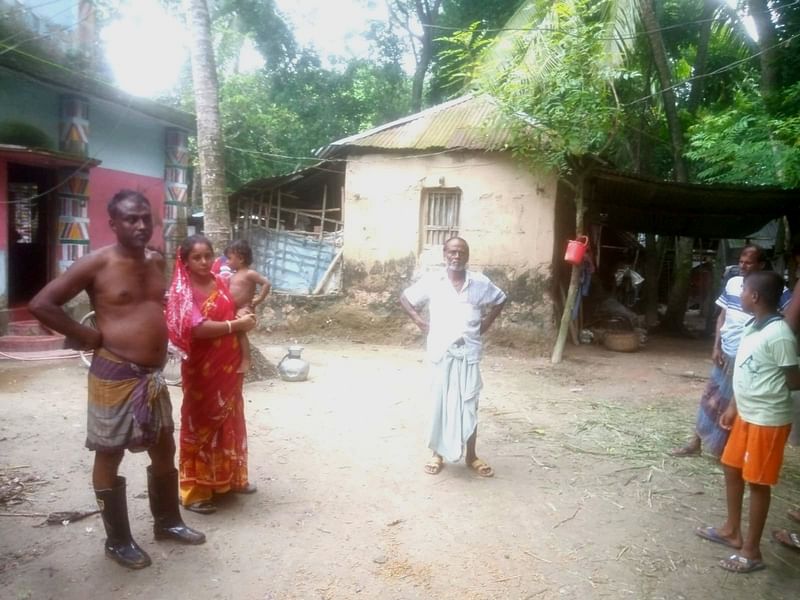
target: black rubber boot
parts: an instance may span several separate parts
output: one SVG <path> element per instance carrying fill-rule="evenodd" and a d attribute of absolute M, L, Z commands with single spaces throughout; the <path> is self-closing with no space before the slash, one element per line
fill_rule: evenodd
<path fill-rule="evenodd" d="M 132 569 L 140 569 L 151 565 L 151 560 L 147 553 L 139 547 L 132 537 L 128 517 L 126 497 L 126 482 L 124 477 L 117 477 L 116 484 L 112 489 L 95 490 L 96 499 L 100 509 L 107 536 L 105 543 L 105 554 L 124 567 Z"/>
<path fill-rule="evenodd" d="M 183 522 L 179 509 L 178 492 L 178 471 L 174 470 L 167 474 L 158 476 L 153 475 L 152 468 L 148 466 L 147 470 L 148 480 L 148 492 L 151 511 L 154 518 L 154 533 L 155 539 L 171 539 L 186 544 L 195 545 L 205 543 L 206 535 L 189 527 Z"/>

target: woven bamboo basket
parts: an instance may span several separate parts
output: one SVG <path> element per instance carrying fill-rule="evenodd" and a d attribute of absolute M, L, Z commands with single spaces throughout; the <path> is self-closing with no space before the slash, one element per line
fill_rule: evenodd
<path fill-rule="evenodd" d="M 603 339 L 603 344 L 607 349 L 618 352 L 634 352 L 639 350 L 640 344 L 640 340 L 638 332 L 634 331 L 607 331 Z"/>

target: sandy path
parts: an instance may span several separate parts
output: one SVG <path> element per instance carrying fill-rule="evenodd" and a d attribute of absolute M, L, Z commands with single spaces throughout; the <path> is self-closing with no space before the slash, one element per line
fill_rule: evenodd
<path fill-rule="evenodd" d="M 98 516 L 65 526 L 33 528 L 38 519 L 0 517 L 0 599 L 81 599 L 86 597 L 235 599 L 334 598 L 794 598 L 800 582 L 800 557 L 765 541 L 766 571 L 747 577 L 729 575 L 714 565 L 726 550 L 696 539 L 690 532 L 697 524 L 721 520 L 723 491 L 720 473 L 704 459 L 683 462 L 663 457 L 673 440 L 650 435 L 648 428 L 669 417 L 665 430 L 682 431 L 690 421 L 708 364 L 704 346 L 665 341 L 662 349 L 622 356 L 591 347 L 573 350 L 572 360 L 554 369 L 546 361 L 494 352 L 486 357 L 478 450 L 498 471 L 494 479 L 479 478 L 462 465 L 448 465 L 436 478 L 424 474 L 427 404 L 421 350 L 338 342 L 314 344 L 303 355 L 312 362 L 311 379 L 306 383 L 266 382 L 246 386 L 251 473 L 260 490 L 255 496 L 231 498 L 215 516 L 186 515 L 187 521 L 208 533 L 209 543 L 192 549 L 152 540 L 144 477 L 145 455 L 128 455 L 121 470 L 129 480 L 129 506 L 135 537 L 154 559 L 154 566 L 141 572 L 127 572 L 102 556 L 103 528 Z M 20 471 L 48 481 L 33 488 L 27 504 L 0 508 L 7 512 L 91 509 L 94 503 L 89 483 L 90 453 L 84 450 L 85 373 L 72 361 L 30 365 L 0 364 L 0 468 L 29 465 Z M 779 487 L 769 526 L 787 526 L 783 513 L 800 489 L 795 479 Z M 281 347 L 262 346 L 270 360 L 280 359 Z M 172 388 L 177 417 L 181 391 Z M 799 459 L 795 448 L 788 458 L 796 468 Z"/>

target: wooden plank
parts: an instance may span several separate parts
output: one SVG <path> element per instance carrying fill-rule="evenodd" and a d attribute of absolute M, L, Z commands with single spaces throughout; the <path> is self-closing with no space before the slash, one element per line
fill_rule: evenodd
<path fill-rule="evenodd" d="M 277 203 L 276 220 L 276 224 L 275 229 L 280 231 L 281 207 L 282 193 L 280 189 L 278 189 L 277 194 Z"/>
<path fill-rule="evenodd" d="M 270 254 L 270 244 L 269 225 L 271 213 L 274 189 L 269 189 L 269 195 L 266 206 L 266 212 L 264 224 L 264 228 L 266 232 L 264 262 L 265 260 L 265 273 L 268 279 L 274 278 L 274 272 L 272 268 L 273 261 L 269 260 Z"/>
<path fill-rule="evenodd" d="M 320 242 L 322 241 L 322 237 L 324 230 L 325 219 L 325 215 L 327 200 L 327 184 L 323 186 L 322 208 L 320 222 L 321 220 L 319 236 Z"/>
<path fill-rule="evenodd" d="M 291 211 L 299 211 L 301 210 L 309 214 L 313 213 L 332 212 L 336 212 L 340 211 L 340 208 L 328 208 L 324 211 L 321 209 L 312 209 L 308 208 L 296 209 L 288 209 L 288 208 L 284 210 Z"/>
<path fill-rule="evenodd" d="M 343 248 L 340 248 L 329 265 L 322 277 L 320 281 L 315 288 L 312 295 L 317 295 L 321 293 L 327 283 L 337 264 L 341 259 L 343 255 Z"/>
<path fill-rule="evenodd" d="M 343 222 L 345 218 L 345 187 L 341 185 L 340 194 L 340 200 L 341 214 L 340 218 L 341 218 Z"/>
<path fill-rule="evenodd" d="M 319 271 L 323 244 L 322 243 L 325 226 L 325 211 L 327 203 L 327 184 L 323 185 L 322 210 L 320 220 L 320 228 L 318 242 L 318 247 L 315 266 L 313 272 L 312 279 L 312 283 L 317 280 L 317 278 Z"/>
<path fill-rule="evenodd" d="M 312 214 L 305 211 L 306 210 L 283 208 L 282 212 L 294 214 L 307 216 L 316 220 L 323 220 L 326 222 L 333 223 L 337 225 L 343 225 L 343 222 L 339 220 L 328 218 L 321 219 L 319 215 Z"/>

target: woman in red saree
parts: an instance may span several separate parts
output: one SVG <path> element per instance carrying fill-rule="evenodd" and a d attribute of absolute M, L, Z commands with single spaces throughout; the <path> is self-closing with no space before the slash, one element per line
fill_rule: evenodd
<path fill-rule="evenodd" d="M 214 495 L 228 492 L 251 493 L 256 489 L 248 480 L 246 431 L 242 390 L 244 374 L 237 372 L 242 356 L 236 333 L 251 330 L 255 325 L 255 315 L 235 316 L 236 308 L 226 282 L 210 270 L 214 259 L 212 245 L 206 237 L 194 235 L 188 238 L 181 244 L 167 303 L 167 321 L 171 341 L 186 354 L 182 364 L 183 396 L 181 419 L 179 467 L 181 502 L 187 509 L 202 513 L 215 512 Z"/>

